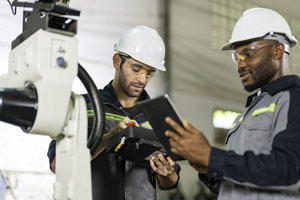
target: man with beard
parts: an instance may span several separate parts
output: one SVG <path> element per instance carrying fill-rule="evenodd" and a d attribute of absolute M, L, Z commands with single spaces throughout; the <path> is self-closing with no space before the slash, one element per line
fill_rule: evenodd
<path fill-rule="evenodd" d="M 112 154 L 105 151 L 106 141 L 111 136 L 126 128 L 129 124 L 133 122 L 138 126 L 151 129 L 151 126 L 142 113 L 138 110 L 136 106 L 139 101 L 150 99 L 147 93 L 144 89 L 157 70 L 165 71 L 164 63 L 165 51 L 164 42 L 154 29 L 144 26 L 136 26 L 123 34 L 114 48 L 116 52 L 113 57 L 113 63 L 115 70 L 115 75 L 113 80 L 100 91 L 103 101 L 106 118 L 105 133 L 101 142 L 93 157 L 91 164 L 92 174 L 92 188 L 94 200 L 139 200 L 143 199 L 152 200 L 156 200 L 156 182 L 161 189 L 172 189 L 177 187 L 179 176 L 180 167 L 169 157 L 165 157 L 161 154 L 155 154 L 148 164 L 140 164 L 128 161 L 124 161 Z M 48 155 L 51 166 L 51 170 L 55 173 L 55 141 L 52 141 L 49 147 Z M 89 118 L 89 124 L 93 122 L 93 111 L 90 103 L 86 96 Z"/>
<path fill-rule="evenodd" d="M 215 193 L 219 193 L 218 199 L 231 200 L 245 199 L 250 200 L 283 200 L 293 200 L 300 199 L 300 97 L 300 78 L 295 75 L 289 75 L 288 59 L 290 48 L 297 44 L 297 40 L 292 34 L 288 24 L 283 17 L 273 10 L 262 8 L 253 8 L 245 11 L 234 27 L 231 40 L 221 50 L 235 50 L 232 55 L 245 90 L 250 92 L 257 91 L 247 99 L 246 111 L 236 118 L 228 134 L 226 141 L 227 151 L 212 147 L 208 142 L 201 131 L 196 129 L 185 120 L 182 127 L 170 118 L 166 118 L 166 122 L 176 131 L 166 131 L 166 135 L 170 137 L 171 151 L 187 159 L 192 167 L 199 172 L 199 179 L 203 182 Z"/>

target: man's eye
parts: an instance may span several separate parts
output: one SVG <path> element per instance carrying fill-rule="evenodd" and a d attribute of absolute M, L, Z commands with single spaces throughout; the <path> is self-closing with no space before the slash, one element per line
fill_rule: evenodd
<path fill-rule="evenodd" d="M 249 58 L 253 56 L 254 54 L 254 52 L 247 51 L 249 52 L 245 52 L 243 55 L 247 58 Z"/>
<path fill-rule="evenodd" d="M 134 67 L 132 68 L 134 72 L 139 72 L 140 70 L 140 68 L 136 68 Z"/>

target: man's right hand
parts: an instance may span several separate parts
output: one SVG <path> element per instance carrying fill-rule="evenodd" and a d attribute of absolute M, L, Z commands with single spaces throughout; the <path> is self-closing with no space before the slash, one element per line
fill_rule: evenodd
<path fill-rule="evenodd" d="M 108 132 L 109 133 L 104 134 L 103 138 L 99 146 L 94 155 L 92 155 L 92 160 L 98 156 L 105 148 L 106 146 L 106 142 L 108 138 L 115 134 L 116 134 L 124 129 L 128 127 L 128 125 L 133 124 L 137 126 L 139 126 L 137 122 L 135 120 L 131 120 L 127 117 L 126 117 L 112 129 Z M 51 164 L 51 168 L 50 166 L 52 172 L 55 173 L 56 158 L 55 157 Z"/>
<path fill-rule="evenodd" d="M 126 117 L 112 129 L 106 134 L 109 136 L 109 137 L 123 130 L 124 128 L 125 130 L 128 126 L 129 125 L 133 124 L 137 126 L 139 126 L 137 122 L 135 120 L 131 120 L 127 117 Z"/>
<path fill-rule="evenodd" d="M 202 132 L 193 127 L 191 124 L 184 120 L 183 121 L 183 127 L 177 123 L 168 116 L 165 121 L 175 130 L 173 131 L 167 130 L 165 134 L 169 137 L 169 141 L 172 152 L 181 156 L 187 159 L 193 168 L 202 174 L 207 174 L 208 172 L 209 156 L 210 158 L 211 147 L 208 141 Z"/>
<path fill-rule="evenodd" d="M 105 134 L 104 135 L 101 142 L 94 155 L 92 155 L 92 160 L 98 156 L 106 147 L 106 142 L 108 138 L 118 133 L 124 129 L 125 129 L 129 126 L 128 125 L 134 124 L 135 126 L 139 126 L 137 122 L 134 120 L 132 120 L 127 117 L 126 117 L 120 122 L 112 129 L 107 133 Z"/>

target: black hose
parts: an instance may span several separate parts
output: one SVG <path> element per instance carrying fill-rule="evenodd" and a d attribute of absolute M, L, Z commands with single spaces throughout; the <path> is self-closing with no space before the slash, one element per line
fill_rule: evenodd
<path fill-rule="evenodd" d="M 96 150 L 100 143 L 103 136 L 105 124 L 105 116 L 103 102 L 98 90 L 95 84 L 92 79 L 89 75 L 87 71 L 78 63 L 78 77 L 81 81 L 86 89 L 88 93 L 89 98 L 92 104 L 94 111 L 94 121 L 91 133 L 89 135 L 87 145 L 90 150 L 92 156 L 94 154 Z"/>

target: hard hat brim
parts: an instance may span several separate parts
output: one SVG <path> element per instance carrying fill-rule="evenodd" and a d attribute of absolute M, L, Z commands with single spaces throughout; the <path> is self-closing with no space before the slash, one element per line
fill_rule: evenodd
<path fill-rule="evenodd" d="M 263 40 L 263 36 L 262 36 L 260 37 L 259 37 L 248 39 L 241 40 L 227 43 L 221 47 L 222 52 L 223 51 L 228 50 L 234 50 L 237 46 L 250 43 L 256 41 Z"/>
<path fill-rule="evenodd" d="M 224 45 L 220 48 L 221 51 L 232 50 L 233 50 L 232 45 L 232 43 L 228 43 Z"/>

